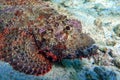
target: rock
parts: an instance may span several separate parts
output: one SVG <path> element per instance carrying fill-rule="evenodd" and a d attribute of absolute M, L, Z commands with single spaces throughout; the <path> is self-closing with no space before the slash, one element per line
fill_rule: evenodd
<path fill-rule="evenodd" d="M 115 45 L 113 51 L 114 54 L 112 55 L 116 56 L 120 56 L 120 43 L 119 43 Z"/>
<path fill-rule="evenodd" d="M 98 79 L 98 75 L 93 71 L 90 70 L 86 72 L 85 75 L 87 79 L 88 80 L 97 80 Z"/>
<path fill-rule="evenodd" d="M 90 67 L 88 68 L 84 67 L 79 73 L 78 71 L 78 76 L 79 80 L 98 80 L 98 76 Z M 90 68 L 90 69 L 89 70 L 89 68 Z"/>
<path fill-rule="evenodd" d="M 94 25 L 96 25 L 100 30 L 102 27 L 102 22 L 100 18 L 98 18 L 94 20 Z"/>
<path fill-rule="evenodd" d="M 79 5 L 84 3 L 84 0 L 73 0 L 75 1 L 71 0 L 66 1 L 68 0 L 65 1 L 63 2 L 65 6 L 73 7 L 78 6 L 79 6 Z"/>
<path fill-rule="evenodd" d="M 112 30 L 114 31 L 116 35 L 120 37 L 120 24 L 119 24 Z"/>
<path fill-rule="evenodd" d="M 120 68 L 120 56 L 117 57 L 112 61 L 116 67 Z"/>
<path fill-rule="evenodd" d="M 81 69 L 83 66 L 81 61 L 77 59 L 72 60 L 64 59 L 63 61 L 62 59 L 62 64 L 66 67 L 71 68 L 69 67 L 73 67 L 76 71 L 81 70 Z"/>
<path fill-rule="evenodd" d="M 87 2 L 95 2 L 97 0 L 85 0 L 85 4 Z"/>
<path fill-rule="evenodd" d="M 97 74 L 99 76 L 98 79 L 101 80 L 116 80 L 116 73 L 112 71 L 107 70 L 103 67 L 95 67 L 94 70 Z"/>
<path fill-rule="evenodd" d="M 115 46 L 116 42 L 112 40 L 107 40 L 106 43 L 106 45 L 111 46 Z"/>

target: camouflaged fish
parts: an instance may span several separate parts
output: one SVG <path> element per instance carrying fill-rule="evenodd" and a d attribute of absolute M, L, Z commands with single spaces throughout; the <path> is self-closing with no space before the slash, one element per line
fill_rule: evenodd
<path fill-rule="evenodd" d="M 34 75 L 43 75 L 50 71 L 54 62 L 59 62 L 63 59 L 71 59 L 84 57 L 88 57 L 91 55 L 96 53 L 97 47 L 93 45 L 94 43 L 93 39 L 86 34 L 82 32 L 82 27 L 80 21 L 73 19 L 68 19 L 66 16 L 58 14 L 56 11 L 47 5 L 43 3 L 41 3 L 41 5 L 35 7 L 34 5 L 26 6 L 16 6 L 16 8 L 13 4 L 10 8 L 3 8 L 0 13 L 0 60 L 3 61 L 8 62 L 14 69 L 27 74 Z"/>

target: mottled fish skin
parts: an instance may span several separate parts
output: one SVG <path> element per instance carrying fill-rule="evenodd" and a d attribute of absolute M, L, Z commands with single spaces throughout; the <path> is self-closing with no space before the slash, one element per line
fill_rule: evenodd
<path fill-rule="evenodd" d="M 75 55 L 75 57 L 73 58 L 78 58 L 75 53 L 76 50 L 78 49 L 82 50 L 86 49 L 87 51 L 86 47 L 90 47 L 93 43 L 94 45 L 94 40 L 86 34 L 82 32 L 82 26 L 80 22 L 80 21 L 73 19 L 68 19 L 67 16 L 61 15 L 58 13 L 46 3 L 44 5 L 44 2 L 40 3 L 34 2 L 38 0 L 33 0 L 34 4 L 42 4 L 37 7 L 31 5 L 32 3 L 28 2 L 28 4 L 24 4 L 25 2 L 23 1 L 29 1 L 27 0 L 18 0 L 18 4 L 12 0 L 2 0 L 1 3 L 2 4 L 14 6 L 19 5 L 13 8 L 8 8 L 6 12 L 4 9 L 0 16 L 1 20 L 0 20 L 3 25 L 0 31 L 0 60 L 7 62 L 16 70 L 32 75 L 43 75 L 50 71 L 55 60 L 56 61 L 60 61 L 65 58 L 65 56 L 71 59 L 72 57 L 67 56 L 68 54 Z M 25 5 L 30 5 L 29 8 Z M 8 9 L 12 10 L 10 13 Z M 84 56 L 84 52 L 82 52 L 83 54 Z M 81 55 L 80 52 L 79 55 Z M 24 2 L 19 2 L 22 1 Z M 23 6 L 18 6 L 21 5 Z"/>
<path fill-rule="evenodd" d="M 52 65 L 42 54 L 38 54 L 38 49 L 35 44 L 33 38 L 33 36 L 24 30 L 20 30 L 17 28 L 5 28 L 3 32 L 1 33 L 0 34 L 0 35 L 4 34 L 4 36 L 1 36 L 0 39 L 1 43 L 0 41 L 0 60 L 5 61 L 9 63 L 13 66 L 13 68 L 21 72 L 23 72 L 27 74 L 36 75 L 43 75 L 49 71 L 52 67 Z"/>

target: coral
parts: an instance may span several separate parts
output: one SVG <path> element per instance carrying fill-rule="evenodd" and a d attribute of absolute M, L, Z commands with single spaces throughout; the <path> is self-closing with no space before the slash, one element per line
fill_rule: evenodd
<path fill-rule="evenodd" d="M 2 12 L 0 16 L 4 21 L 2 22 L 5 22 L 5 25 L 0 33 L 0 60 L 8 62 L 15 69 L 21 72 L 23 72 L 27 74 L 36 75 L 43 75 L 51 70 L 53 62 L 59 62 L 64 59 L 72 59 L 84 57 L 88 57 L 95 54 L 96 53 L 98 48 L 97 46 L 93 46 L 94 42 L 94 40 L 86 34 L 82 32 L 82 28 L 81 24 L 82 23 L 77 20 L 73 19 L 68 19 L 67 16 L 61 15 L 59 14 L 53 9 L 48 5 L 44 4 L 44 2 L 40 5 L 36 7 L 31 5 L 32 6 L 26 7 L 28 6 L 20 7 L 14 7 L 14 5 L 24 5 L 28 3 L 29 5 L 29 2 L 26 3 L 27 0 L 23 1 L 24 0 L 18 0 L 18 3 L 15 2 L 11 0 L 5 2 L 7 5 L 11 5 L 15 8 L 11 8 L 12 11 L 8 14 L 7 10 L 2 10 Z M 32 2 L 36 1 L 38 0 L 32 0 L 34 1 Z M 0 2 L 4 3 L 4 1 Z"/>

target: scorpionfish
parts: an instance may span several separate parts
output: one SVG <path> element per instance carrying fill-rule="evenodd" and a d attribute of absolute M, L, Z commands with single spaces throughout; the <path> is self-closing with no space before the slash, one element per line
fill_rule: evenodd
<path fill-rule="evenodd" d="M 54 62 L 59 62 L 63 59 L 71 59 L 83 57 L 86 57 L 94 53 L 96 53 L 96 49 L 94 50 L 91 46 L 95 43 L 93 39 L 89 36 L 86 34 L 82 32 L 82 27 L 81 22 L 75 19 L 71 19 L 64 15 L 60 14 L 46 3 L 44 2 L 37 2 L 39 3 L 34 2 L 38 0 L 30 0 L 31 2 L 30 1 L 27 5 L 27 0 L 6 0 L 1 1 L 1 2 L 2 5 L 9 5 L 8 7 L 4 6 L 0 12 L 0 60 L 3 61 L 8 62 L 15 70 L 26 73 L 26 74 L 35 75 L 43 75 L 50 71 Z M 28 4 L 33 2 L 33 4 Z M 35 7 L 35 3 L 36 3 L 36 5 Z"/>

